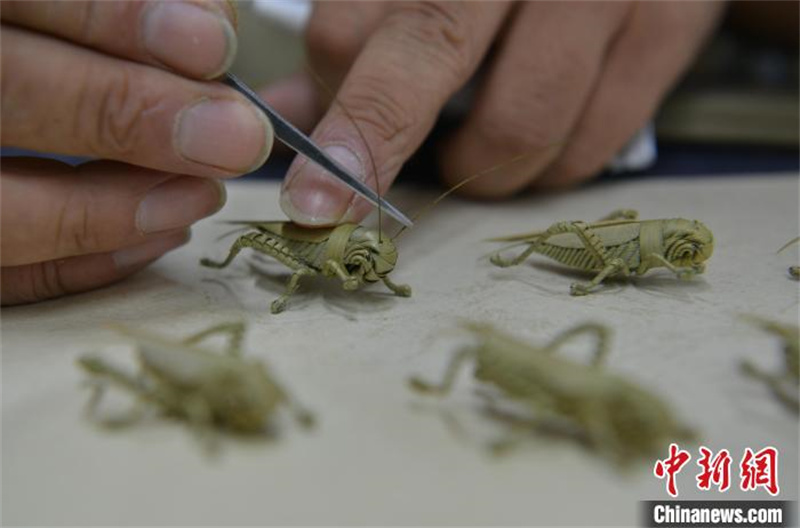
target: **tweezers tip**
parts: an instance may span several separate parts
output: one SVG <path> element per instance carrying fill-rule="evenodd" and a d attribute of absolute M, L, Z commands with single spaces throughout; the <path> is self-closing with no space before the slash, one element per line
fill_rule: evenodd
<path fill-rule="evenodd" d="M 408 228 L 413 228 L 413 222 L 398 209 L 393 206 L 384 200 L 382 201 L 383 210 L 393 218 L 403 225 Z"/>

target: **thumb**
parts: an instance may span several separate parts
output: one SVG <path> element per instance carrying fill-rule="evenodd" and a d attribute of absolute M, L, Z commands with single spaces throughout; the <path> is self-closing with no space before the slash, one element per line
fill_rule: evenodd
<path fill-rule="evenodd" d="M 336 101 L 311 136 L 333 158 L 354 175 L 381 193 L 385 192 L 404 163 L 419 146 L 431 129 L 440 110 L 450 96 L 472 75 L 509 7 L 506 2 L 426 2 L 402 2 L 395 5 L 369 40 L 342 84 Z M 300 224 L 318 226 L 360 221 L 370 211 L 370 205 L 313 163 L 298 157 L 288 171 L 281 193 L 281 207 L 290 218 Z"/>

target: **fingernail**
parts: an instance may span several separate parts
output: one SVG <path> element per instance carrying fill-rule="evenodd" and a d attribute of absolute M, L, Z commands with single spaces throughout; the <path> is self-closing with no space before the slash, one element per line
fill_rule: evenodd
<path fill-rule="evenodd" d="M 185 227 L 218 211 L 224 203 L 226 195 L 223 184 L 217 180 L 194 177 L 178 177 L 161 184 L 150 190 L 140 203 L 136 213 L 136 226 L 141 233 L 151 233 Z"/>
<path fill-rule="evenodd" d="M 237 41 L 235 32 L 230 22 L 222 15 L 189 2 L 157 1 L 150 4 L 142 19 L 143 27 L 142 33 L 144 47 L 156 60 L 179 71 L 201 78 L 210 79 L 217 77 L 228 70 L 236 55 Z"/>
<path fill-rule="evenodd" d="M 123 270 L 140 266 L 157 258 L 169 251 L 185 244 L 190 239 L 190 232 L 188 228 L 177 232 L 155 237 L 141 244 L 116 251 L 112 255 L 114 263 L 118 270 Z"/>
<path fill-rule="evenodd" d="M 281 208 L 293 221 L 307 225 L 327 225 L 339 222 L 346 216 L 352 204 L 353 192 L 316 164 L 302 160 L 296 168 L 291 167 L 281 196 Z M 361 161 L 350 149 L 341 145 L 329 145 L 323 149 L 344 168 L 364 181 L 364 170 Z"/>
<path fill-rule="evenodd" d="M 189 160 L 233 173 L 244 173 L 256 169 L 265 162 L 271 150 L 273 139 L 272 125 L 262 113 L 248 103 L 232 99 L 203 99 L 183 109 L 177 117 L 175 129 L 175 144 L 180 155 Z"/>

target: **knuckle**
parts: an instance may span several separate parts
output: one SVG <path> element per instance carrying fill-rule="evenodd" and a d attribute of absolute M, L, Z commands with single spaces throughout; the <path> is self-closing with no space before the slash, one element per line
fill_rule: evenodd
<path fill-rule="evenodd" d="M 351 25 L 341 20 L 336 16 L 319 15 L 311 17 L 305 36 L 306 46 L 311 55 L 319 57 L 324 60 L 319 61 L 340 69 L 346 69 L 360 50 L 361 38 Z"/>
<path fill-rule="evenodd" d="M 588 179 L 598 171 L 600 167 L 594 167 L 585 162 L 581 157 L 573 154 L 569 154 L 558 161 L 555 171 L 554 183 L 566 186 L 575 185 L 583 181 Z"/>
<path fill-rule="evenodd" d="M 383 80 L 373 77 L 363 76 L 353 82 L 349 91 L 343 101 L 349 112 L 357 122 L 365 124 L 368 129 L 384 142 L 397 142 L 404 143 L 408 141 L 409 131 L 416 127 L 418 120 L 413 104 L 403 98 L 403 93 L 411 93 L 404 90 L 387 89 Z"/>
<path fill-rule="evenodd" d="M 566 66 L 549 75 L 545 75 L 538 79 L 531 90 L 524 86 L 502 89 L 490 100 L 478 118 L 479 126 L 484 139 L 493 147 L 508 151 L 514 155 L 529 151 L 534 152 L 538 149 L 545 151 L 553 147 L 559 147 L 569 133 L 569 125 L 577 115 L 580 106 L 574 104 L 574 98 L 557 96 L 574 86 L 584 84 L 576 78 L 585 73 L 577 72 L 573 66 Z"/>
<path fill-rule="evenodd" d="M 135 89 L 135 74 L 128 65 L 120 65 L 110 71 L 95 72 L 89 67 L 77 98 L 74 127 L 75 136 L 80 138 L 91 153 L 103 157 L 117 159 L 127 159 L 134 153 L 142 142 L 145 131 L 144 120 L 150 109 L 158 103 L 149 100 L 145 90 Z"/>
<path fill-rule="evenodd" d="M 66 295 L 68 291 L 62 280 L 59 264 L 55 261 L 48 261 L 28 265 L 4 269 L 2 281 L 3 304 L 16 304 L 31 303 Z"/>
<path fill-rule="evenodd" d="M 33 291 L 35 297 L 39 299 L 45 299 L 63 296 L 67 294 L 68 290 L 63 281 L 60 267 L 58 261 L 47 261 L 34 266 L 34 273 L 33 278 L 35 279 L 33 283 L 35 287 Z"/>
<path fill-rule="evenodd" d="M 102 49 L 112 45 L 116 47 L 121 45 L 130 52 L 137 53 L 138 49 L 136 44 L 137 24 L 150 2 L 146 1 L 118 1 L 110 2 L 102 0 L 86 0 L 74 1 L 65 2 L 66 6 L 62 18 L 65 32 L 69 33 L 70 37 L 85 45 L 98 47 Z"/>
<path fill-rule="evenodd" d="M 481 135 L 492 147 L 507 151 L 514 155 L 529 151 L 533 153 L 538 149 L 544 151 L 561 145 L 569 134 L 569 127 L 578 117 L 581 110 L 579 87 L 587 84 L 589 78 L 597 69 L 597 65 L 579 51 L 570 51 L 567 46 L 562 51 L 564 59 L 551 64 L 545 61 L 533 78 L 531 72 L 519 72 L 526 78 L 504 85 L 494 82 L 477 119 Z"/>
<path fill-rule="evenodd" d="M 96 31 L 97 29 L 96 16 L 95 16 L 98 5 L 95 1 L 74 2 L 75 12 L 75 17 L 78 39 L 82 42 L 89 44 L 93 44 L 97 39 Z"/>
<path fill-rule="evenodd" d="M 463 80 L 470 74 L 475 51 L 471 36 L 473 32 L 469 22 L 470 18 L 467 4 L 463 2 L 437 1 L 413 1 L 411 2 L 399 2 L 387 17 L 386 24 L 397 26 L 399 34 L 415 41 L 419 48 L 437 67 L 444 68 L 459 80 Z"/>
<path fill-rule="evenodd" d="M 91 201 L 81 192 L 74 190 L 69 194 L 55 217 L 55 222 L 53 233 L 56 238 L 52 246 L 56 248 L 56 254 L 63 255 L 79 255 L 92 253 L 102 250 L 101 238 L 96 229 L 96 225 L 93 221 L 90 206 Z"/>
<path fill-rule="evenodd" d="M 543 152 L 554 143 L 551 135 L 547 128 L 533 118 L 526 112 L 522 112 L 514 105 L 503 105 L 482 112 L 478 125 L 479 133 L 482 137 L 482 142 L 489 148 L 495 151 L 506 153 L 509 157 L 529 153 L 534 154 L 541 150 Z"/>

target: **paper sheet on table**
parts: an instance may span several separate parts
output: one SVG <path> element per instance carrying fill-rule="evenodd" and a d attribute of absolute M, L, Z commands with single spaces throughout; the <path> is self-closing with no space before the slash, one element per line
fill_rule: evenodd
<path fill-rule="evenodd" d="M 476 384 L 465 371 L 451 396 L 441 401 L 422 398 L 405 388 L 409 374 L 438 379 L 453 349 L 447 335 L 459 318 L 488 321 L 534 343 L 542 343 L 569 326 L 592 319 L 614 328 L 608 370 L 627 375 L 667 399 L 685 421 L 700 430 L 704 445 L 714 450 L 729 449 L 734 459 L 732 488 L 738 488 L 738 460 L 745 447 L 776 446 L 780 451 L 780 499 L 797 500 L 798 423 L 761 384 L 740 375 L 739 362 L 746 357 L 771 370 L 781 367 L 780 344 L 775 338 L 736 319 L 737 314 L 750 313 L 789 322 L 798 320 L 798 284 L 787 277 L 785 268 L 797 262 L 797 250 L 775 251 L 798 233 L 798 178 L 789 176 L 662 179 L 608 183 L 557 196 L 524 197 L 501 205 L 448 199 L 399 240 L 400 257 L 392 278 L 415 289 L 411 299 L 393 297 L 380 285 L 352 293 L 324 281 L 305 282 L 285 313 L 271 316 L 268 304 L 283 291 L 287 271 L 246 251 L 225 271 L 199 267 L 200 257 L 224 257 L 232 239 L 215 240 L 230 227 L 217 222 L 223 219 L 281 219 L 275 183 L 230 182 L 229 202 L 219 215 L 196 226 L 192 242 L 132 279 L 101 291 L 2 311 L 2 513 L 4 524 L 68 525 L 417 524 L 518 524 L 629 525 L 639 523 L 639 499 L 667 499 L 664 483 L 653 476 L 650 462 L 622 475 L 569 438 L 532 436 L 527 446 L 503 459 L 492 459 L 482 446 L 502 435 L 502 428 L 484 419 Z M 101 351 L 122 363 L 131 362 L 130 347 L 102 325 L 113 320 L 178 338 L 224 320 L 247 319 L 246 354 L 268 361 L 292 393 L 317 413 L 318 429 L 308 434 L 284 417 L 279 421 L 280 437 L 272 442 L 224 441 L 221 458 L 208 461 L 185 426 L 157 418 L 114 434 L 96 428 L 81 415 L 88 394 L 73 363 L 82 352 Z M 594 219 L 620 208 L 638 208 L 644 218 L 684 217 L 702 220 L 715 232 L 716 248 L 705 275 L 683 282 L 664 269 L 626 283 L 618 281 L 583 299 L 568 296 L 569 283 L 584 277 L 537 258 L 516 268 L 498 269 L 480 257 L 496 247 L 482 239 L 546 227 L 556 220 Z M 695 458 L 678 477 L 680 499 L 769 499 L 765 492 L 698 492 L 695 486 L 697 448 L 687 446 Z M 405 211 L 414 212 L 436 193 L 399 188 L 389 194 Z M 451 413 L 467 433 L 460 438 L 448 428 L 442 414 Z M 579 358 L 588 344 L 578 343 L 569 351 Z"/>

